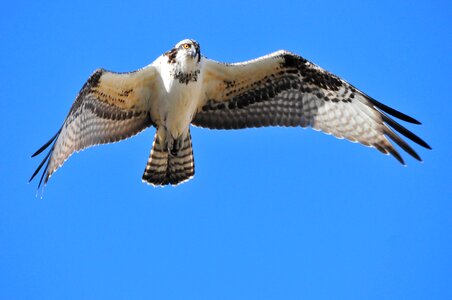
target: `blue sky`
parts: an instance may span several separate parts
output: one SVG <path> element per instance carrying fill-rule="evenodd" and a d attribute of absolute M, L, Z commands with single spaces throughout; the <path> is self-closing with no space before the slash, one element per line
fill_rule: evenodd
<path fill-rule="evenodd" d="M 11 1 L 3 4 L 0 13 L 1 120 L 0 185 L 0 299 L 443 299 L 452 298 L 451 215 L 452 183 L 450 169 L 451 140 L 450 133 L 451 3 L 446 1 L 247 1 L 208 2 L 94 1 Z M 53 135 L 62 123 L 78 91 L 93 70 L 100 67 L 116 71 L 131 71 L 147 64 L 186 36 L 200 41 L 203 54 L 213 59 L 230 62 L 248 60 L 282 48 L 293 51 L 347 80 L 376 99 L 420 120 L 424 125 L 403 124 L 430 143 L 434 150 L 429 151 L 413 145 L 424 160 L 421 164 L 404 154 L 408 167 L 403 167 L 394 159 L 367 148 L 310 130 L 298 128 L 274 128 L 227 131 L 192 130 L 196 167 L 196 178 L 178 187 L 153 188 L 140 182 L 152 143 L 153 129 L 121 143 L 92 148 L 71 157 L 49 182 L 43 199 L 36 198 L 36 182 L 27 185 L 28 178 L 40 161 L 29 156 Z"/>

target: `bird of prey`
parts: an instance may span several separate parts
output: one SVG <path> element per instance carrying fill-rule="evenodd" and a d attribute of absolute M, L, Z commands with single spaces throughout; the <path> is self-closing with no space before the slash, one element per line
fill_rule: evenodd
<path fill-rule="evenodd" d="M 375 148 L 385 154 L 392 154 L 401 164 L 405 162 L 388 139 L 394 142 L 414 158 L 420 161 L 420 157 L 396 132 L 401 134 L 423 147 L 431 149 L 427 143 L 392 119 L 389 115 L 410 123 L 421 124 L 416 120 L 375 100 L 349 83 L 296 54 L 283 50 L 249 61 L 231 64 L 218 62 L 201 55 L 199 43 L 192 39 L 184 39 L 151 63 L 138 71 L 119 73 L 99 69 L 94 72 L 80 90 L 62 126 L 50 140 L 31 156 L 34 157 L 50 146 L 50 150 L 30 179 L 34 178 L 45 164 L 39 185 L 46 184 L 50 177 L 64 162 L 73 153 L 94 145 L 116 142 L 133 136 L 151 126 L 156 127 L 154 142 L 141 180 L 154 186 L 175 185 L 190 179 L 194 174 L 194 162 L 190 129 L 190 125 L 212 129 L 237 129 L 270 126 L 311 127 L 329 134 Z"/>

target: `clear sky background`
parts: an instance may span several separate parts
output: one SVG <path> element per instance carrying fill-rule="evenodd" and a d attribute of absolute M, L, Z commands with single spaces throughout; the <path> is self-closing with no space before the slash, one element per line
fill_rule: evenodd
<path fill-rule="evenodd" d="M 450 117 L 451 111 L 451 29 L 452 11 L 450 1 L 221 1 L 217 2 L 179 1 L 5 1 L 0 12 L 0 108 L 1 112 L 0 185 L 0 299 L 452 299 L 452 199 Z M 293 51 L 347 80 L 376 99 L 420 120 L 424 125 L 403 124 L 430 143 L 434 151 L 413 145 L 425 161 L 421 164 L 405 154 L 407 167 L 375 150 L 306 129 L 296 128 L 272 128 L 235 131 L 216 131 L 192 128 L 196 168 L 196 178 L 178 187 L 154 188 L 140 181 L 151 148 L 154 128 L 124 142 L 92 148 L 71 157 L 51 179 L 42 200 L 35 197 L 37 182 L 26 184 L 41 159 L 31 159 L 30 155 L 53 135 L 61 125 L 77 93 L 90 74 L 98 67 L 116 71 L 131 71 L 148 64 L 180 40 L 187 37 L 197 39 L 205 56 L 221 61 L 232 62 L 247 60 L 281 49 Z"/>

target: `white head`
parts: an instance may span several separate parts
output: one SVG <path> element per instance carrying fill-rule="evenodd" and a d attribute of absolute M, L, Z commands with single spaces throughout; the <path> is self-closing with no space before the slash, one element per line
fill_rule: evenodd
<path fill-rule="evenodd" d="M 190 60 L 194 60 L 198 64 L 201 58 L 200 47 L 196 41 L 192 39 L 184 39 L 175 45 L 174 48 L 163 54 L 168 57 L 168 63 L 172 63 Z"/>

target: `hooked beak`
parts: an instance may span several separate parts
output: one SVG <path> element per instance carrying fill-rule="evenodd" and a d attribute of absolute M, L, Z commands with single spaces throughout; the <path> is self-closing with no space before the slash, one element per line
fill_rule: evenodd
<path fill-rule="evenodd" d="M 197 52 L 196 49 L 192 49 L 189 54 L 190 54 L 191 57 L 194 58 L 197 56 Z"/>

